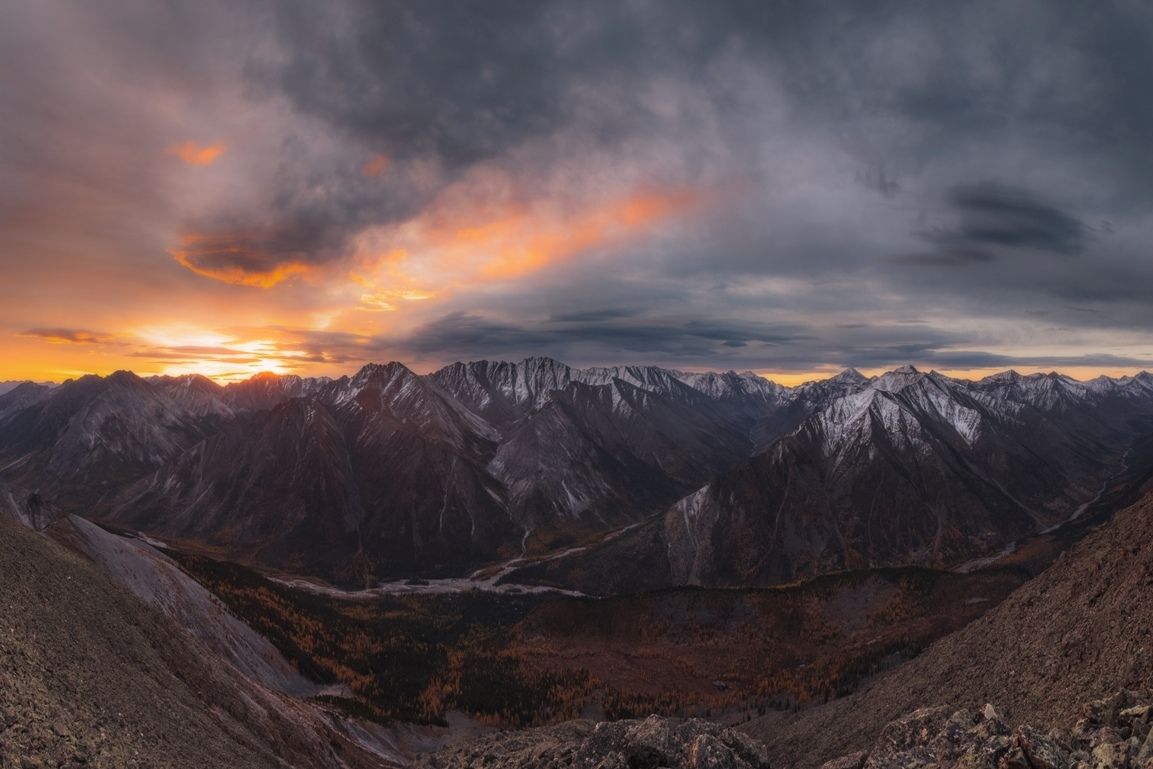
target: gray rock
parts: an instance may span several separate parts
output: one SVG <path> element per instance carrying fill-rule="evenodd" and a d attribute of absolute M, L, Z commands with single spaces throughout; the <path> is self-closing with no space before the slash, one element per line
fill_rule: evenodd
<path fill-rule="evenodd" d="M 859 751 L 827 762 L 820 767 L 820 769 L 862 769 L 865 761 L 868 755 L 867 751 Z"/>
<path fill-rule="evenodd" d="M 1136 758 L 1137 765 L 1143 765 L 1148 762 L 1153 761 L 1153 729 L 1147 732 L 1142 746 L 1137 753 Z"/>
<path fill-rule="evenodd" d="M 1069 758 L 1065 751 L 1053 740 L 1030 727 L 1024 726 L 1018 728 L 1016 735 L 1017 743 L 1022 750 L 1032 769 L 1067 769 Z"/>
<path fill-rule="evenodd" d="M 1094 769 L 1130 769 L 1131 763 L 1130 749 L 1126 742 L 1105 742 L 1094 748 L 1091 754 L 1091 764 Z"/>
<path fill-rule="evenodd" d="M 599 723 L 593 726 L 588 722 L 574 722 L 558 726 L 486 737 L 472 744 L 423 757 L 415 766 L 425 769 L 465 769 L 478 766 L 499 769 L 769 769 L 766 748 L 743 734 L 711 722 L 696 719 L 680 720 L 652 716 L 646 719 Z"/>

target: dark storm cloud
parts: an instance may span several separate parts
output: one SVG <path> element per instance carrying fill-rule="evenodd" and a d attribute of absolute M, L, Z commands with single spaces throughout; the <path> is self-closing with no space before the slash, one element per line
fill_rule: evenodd
<path fill-rule="evenodd" d="M 521 178 L 531 178 L 544 165 L 578 162 L 583 153 L 632 151 L 630 142 L 666 140 L 712 167 L 653 168 L 662 161 L 624 155 L 624 164 L 641 163 L 640 175 L 772 174 L 751 162 L 767 137 L 755 126 L 768 116 L 767 131 L 810 131 L 858 159 L 839 182 L 854 181 L 893 200 L 915 187 L 925 163 L 949 161 L 955 145 L 989 144 L 989 159 L 1023 135 L 1037 152 L 1084 154 L 1093 135 L 1111 139 L 1102 159 L 1123 175 L 1123 163 L 1146 158 L 1143 138 L 1153 127 L 1138 73 L 1153 57 L 1135 32 L 1151 17 L 1137 5 L 1117 5 L 1092 13 L 1073 4 L 1020 3 L 1011 8 L 979 9 L 890 1 L 859 5 L 778 1 L 573 3 L 506 0 L 486 3 L 343 0 L 324 7 L 302 2 L 274 3 L 262 14 L 277 45 L 246 62 L 246 75 L 259 92 L 282 98 L 356 150 L 338 158 L 285 154 L 266 207 L 259 211 L 230 210 L 196 220 L 195 227 L 228 246 L 196 257 L 218 269 L 270 270 L 285 262 L 329 262 L 346 254 L 350 238 L 369 226 L 414 217 L 443 186 L 482 162 L 505 163 Z M 991 260 L 1000 248 L 1033 248 L 1066 254 L 1083 252 L 1087 239 L 1081 222 L 1012 182 L 972 184 L 952 178 L 943 214 L 959 221 L 921 234 L 938 248 L 903 258 L 910 263 L 965 264 Z M 763 270 L 767 234 L 789 224 L 755 210 L 752 221 L 735 222 L 675 267 L 720 267 L 748 252 L 738 271 Z M 807 232 L 768 261 L 771 268 L 838 268 L 837 242 Z M 382 153 L 397 165 L 432 163 L 438 175 L 424 185 L 365 179 L 355 165 L 369 153 Z M 508 159 L 527 143 L 568 137 L 531 159 Z M 669 105 L 636 97 L 658 85 Z M 237 221 L 246 217 L 264 222 L 255 230 Z M 846 199 L 825 215 L 841 217 Z M 1149 192 L 1149 177 L 1134 176 Z"/>
<path fill-rule="evenodd" d="M 994 256 L 990 251 L 971 248 L 957 247 L 946 247 L 932 252 L 924 252 L 900 255 L 890 257 L 889 261 L 898 264 L 904 264 L 930 266 L 957 266 L 977 264 L 993 261 Z"/>
<path fill-rule="evenodd" d="M 720 348 L 756 347 L 761 350 L 802 340 L 797 334 L 732 321 L 673 318 L 662 322 L 658 319 L 646 319 L 607 325 L 595 321 L 521 325 L 498 322 L 468 313 L 454 313 L 429 323 L 397 342 L 405 349 L 419 355 L 446 352 L 464 355 L 475 354 L 500 355 L 503 350 L 541 350 L 570 351 L 581 346 L 660 356 L 706 359 L 717 355 Z"/>
<path fill-rule="evenodd" d="M 633 317 L 638 314 L 636 310 L 632 310 L 620 308 L 606 308 L 567 313 L 554 314 L 549 318 L 550 322 L 573 323 L 585 323 L 608 322 Z"/>
<path fill-rule="evenodd" d="M 971 259 L 999 248 L 1030 249 L 1061 254 L 1075 254 L 1084 250 L 1086 239 L 1086 226 L 1077 219 L 1026 190 L 987 183 L 955 187 L 948 193 L 948 203 L 961 220 L 955 229 L 942 229 L 923 233 L 924 238 L 943 247 L 947 252 L 960 254 L 962 258 Z"/>
<path fill-rule="evenodd" d="M 529 355 L 547 355 L 577 365 L 595 364 L 608 360 L 686 367 L 770 368 L 779 371 L 811 371 L 815 360 L 826 366 L 878 369 L 911 362 L 923 368 L 960 369 L 1009 367 L 1056 369 L 1068 367 L 1153 368 L 1153 355 L 1119 355 L 1104 353 L 1061 355 L 1012 355 L 964 348 L 965 335 L 927 327 L 911 329 L 906 325 L 834 327 L 809 335 L 790 328 L 757 326 L 741 322 L 687 323 L 682 319 L 648 320 L 626 328 L 577 323 L 558 327 L 551 323 L 521 325 L 460 312 L 435 320 L 405 336 L 364 337 L 353 334 L 281 329 L 311 359 L 343 364 L 388 359 L 435 363 L 454 359 L 516 359 Z"/>
<path fill-rule="evenodd" d="M 947 210 L 957 221 L 952 226 L 941 226 L 917 233 L 920 238 L 935 246 L 935 250 L 891 257 L 890 261 L 902 264 L 933 266 L 951 266 L 974 265 L 993 261 L 1000 253 L 1026 249 L 1043 253 L 1068 256 L 1083 253 L 1090 235 L 1086 225 L 1073 216 L 1027 190 L 994 183 L 960 185 L 949 190 L 946 196 Z"/>
<path fill-rule="evenodd" d="M 454 167 L 473 163 L 515 145 L 528 135 L 555 130 L 561 121 L 561 80 L 570 75 L 563 59 L 582 52 L 566 52 L 547 20 L 552 4 L 498 1 L 479 4 L 453 2 L 345 2 L 328 12 L 311 3 L 289 2 L 276 5 L 275 22 L 287 54 L 270 62 L 254 62 L 253 75 L 266 87 L 287 95 L 300 109 L 366 140 L 376 149 L 396 157 L 435 155 Z"/>

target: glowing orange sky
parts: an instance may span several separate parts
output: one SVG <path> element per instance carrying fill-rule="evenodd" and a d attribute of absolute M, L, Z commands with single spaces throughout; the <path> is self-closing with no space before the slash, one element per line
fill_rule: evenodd
<path fill-rule="evenodd" d="M 125 306 L 85 318 L 85 327 L 34 328 L 22 331 L 5 345 L 9 353 L 0 364 L 0 379 L 58 379 L 125 368 L 146 374 L 200 373 L 222 381 L 244 378 L 261 371 L 334 374 L 347 370 L 359 344 L 368 345 L 373 336 L 412 323 L 405 310 L 445 302 L 485 285 L 500 285 L 562 265 L 575 257 L 612 259 L 614 250 L 643 239 L 663 225 L 692 215 L 707 201 L 706 193 L 688 188 L 644 186 L 608 194 L 602 199 L 528 200 L 512 191 L 494 198 L 475 194 L 476 180 L 467 179 L 438 197 L 419 217 L 399 225 L 366 230 L 345 256 L 316 264 L 262 251 L 259 232 L 184 233 L 168 249 L 173 267 L 184 271 L 191 283 L 165 311 L 163 298 L 151 295 L 152 308 Z M 209 165 L 220 159 L 224 144 L 203 146 L 189 141 L 168 149 L 191 165 Z M 337 335 L 346 350 L 337 361 L 300 347 L 309 333 Z M 376 155 L 360 170 L 373 178 L 388 171 L 390 160 Z M 388 352 L 375 347 L 365 350 L 359 362 L 378 358 Z"/>

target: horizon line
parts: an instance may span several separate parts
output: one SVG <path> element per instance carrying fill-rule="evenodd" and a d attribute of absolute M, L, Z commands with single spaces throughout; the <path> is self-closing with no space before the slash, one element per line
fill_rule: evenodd
<path fill-rule="evenodd" d="M 421 372 L 401 360 L 371 361 L 359 365 L 355 370 L 333 375 L 299 373 L 291 371 L 268 370 L 253 372 L 235 372 L 212 375 L 199 372 L 163 373 L 140 373 L 131 369 L 119 368 L 106 373 L 80 372 L 58 381 L 54 380 L 17 377 L 0 381 L 0 385 L 29 383 L 55 387 L 90 376 L 104 379 L 119 373 L 129 373 L 143 380 L 201 378 L 222 386 L 246 382 L 263 377 L 295 377 L 318 380 L 336 380 L 353 376 L 368 367 L 399 365 L 419 376 L 428 376 L 451 366 L 461 364 L 491 363 L 517 365 L 534 360 L 548 360 L 574 370 L 640 368 L 651 368 L 682 374 L 721 374 L 754 375 L 773 384 L 790 389 L 808 384 L 828 381 L 852 371 L 871 381 L 883 375 L 909 369 L 921 374 L 936 374 L 955 381 L 978 382 L 1005 374 L 1015 374 L 1022 377 L 1043 376 L 1059 376 L 1081 384 L 1103 379 L 1113 381 L 1131 379 L 1149 373 L 1149 369 L 1138 369 L 1122 374 L 1101 373 L 1083 379 L 1056 368 L 1037 366 L 1010 367 L 1002 369 L 994 367 L 976 367 L 949 369 L 919 368 L 914 364 L 906 363 L 891 367 L 867 367 L 845 366 L 835 371 L 831 368 L 798 372 L 748 368 L 742 370 L 699 367 L 683 368 L 644 363 L 606 364 L 578 366 L 548 355 L 529 355 L 515 360 L 508 358 L 480 358 L 452 361 Z M 1071 366 L 1067 368 L 1105 368 L 1098 366 Z M 970 376 L 981 371 L 981 377 Z"/>

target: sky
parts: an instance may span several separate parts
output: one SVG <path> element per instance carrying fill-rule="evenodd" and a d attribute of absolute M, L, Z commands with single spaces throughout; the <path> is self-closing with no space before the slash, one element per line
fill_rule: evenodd
<path fill-rule="evenodd" d="M 370 361 L 400 360 L 421 371 L 455 360 L 549 355 L 576 365 L 646 363 L 685 369 L 749 369 L 792 383 L 852 366 L 870 372 L 905 364 L 968 375 L 999 370 L 1060 370 L 1084 377 L 1153 368 L 1153 98 L 1153 4 L 1143 1 L 1004 0 L 961 3 L 793 0 L 523 0 L 327 0 L 0 0 L 0 379 L 59 380 L 89 372 L 202 373 L 224 381 L 259 372 L 341 374 Z"/>

